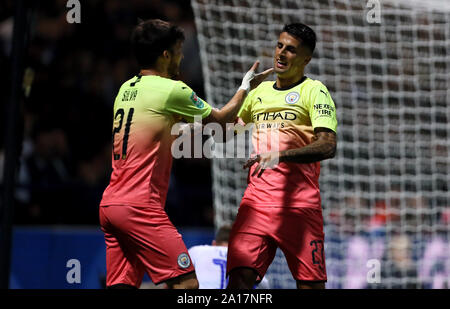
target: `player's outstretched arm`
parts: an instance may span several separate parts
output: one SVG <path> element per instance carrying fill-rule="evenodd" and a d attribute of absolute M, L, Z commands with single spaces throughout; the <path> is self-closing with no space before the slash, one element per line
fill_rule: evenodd
<path fill-rule="evenodd" d="M 271 152 L 258 155 L 255 157 L 250 159 L 245 163 L 244 168 L 249 168 L 256 163 L 258 164 L 252 174 L 252 176 L 256 175 L 261 176 L 265 169 L 271 168 L 280 162 L 307 163 L 311 163 L 320 161 L 331 158 L 335 156 L 337 144 L 336 133 L 330 129 L 319 127 L 316 128 L 312 143 L 300 148 L 290 149 L 278 152 Z"/>
<path fill-rule="evenodd" d="M 256 71 L 259 65 L 259 61 L 256 61 L 251 68 L 245 75 L 242 81 L 242 83 L 235 95 L 231 99 L 228 103 L 219 110 L 215 109 L 212 110 L 210 115 L 204 119 L 204 124 L 208 123 L 213 122 L 219 123 L 224 129 L 227 123 L 234 123 L 238 113 L 249 91 L 250 91 L 257 87 L 273 70 L 273 68 L 268 69 L 256 75 Z"/>

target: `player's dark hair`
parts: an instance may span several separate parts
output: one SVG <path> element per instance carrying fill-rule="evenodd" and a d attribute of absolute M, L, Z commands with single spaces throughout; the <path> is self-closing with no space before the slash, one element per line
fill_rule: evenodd
<path fill-rule="evenodd" d="M 286 32 L 291 35 L 301 40 L 301 44 L 306 47 L 308 48 L 312 55 L 316 45 L 316 35 L 314 31 L 308 26 L 304 24 L 300 23 L 291 23 L 293 24 L 288 24 L 284 26 L 282 32 Z"/>
<path fill-rule="evenodd" d="M 225 226 L 221 226 L 218 230 L 215 237 L 215 241 L 218 243 L 224 242 L 228 242 L 231 230 L 231 226 L 227 225 L 223 225 Z"/>
<path fill-rule="evenodd" d="M 131 36 L 131 41 L 132 49 L 139 65 L 142 68 L 149 68 L 153 66 L 158 58 L 163 52 L 165 50 L 171 50 L 178 40 L 184 40 L 184 33 L 181 28 L 159 19 L 150 19 L 152 20 L 141 21 L 134 29 Z"/>

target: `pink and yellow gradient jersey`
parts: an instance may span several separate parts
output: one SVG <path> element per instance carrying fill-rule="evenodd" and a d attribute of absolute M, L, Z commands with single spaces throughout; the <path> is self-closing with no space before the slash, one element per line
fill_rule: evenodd
<path fill-rule="evenodd" d="M 257 88 L 250 92 L 239 113 L 239 117 L 246 123 L 253 123 L 253 155 L 271 151 L 281 151 L 289 149 L 301 148 L 311 143 L 314 135 L 314 128 L 321 127 L 328 128 L 336 132 L 337 128 L 336 109 L 333 101 L 326 87 L 319 81 L 305 77 L 296 84 L 286 89 L 277 88 L 273 81 L 262 82 Z M 242 202 L 250 205 L 259 206 L 290 207 L 306 207 L 321 208 L 319 185 L 320 163 L 303 164 L 282 162 L 271 169 L 266 169 L 261 177 L 251 176 L 256 166 L 255 163 L 249 171 L 248 186 L 245 192 Z"/>
<path fill-rule="evenodd" d="M 207 117 L 211 111 L 211 106 L 198 97 L 191 88 L 182 82 L 152 75 L 135 77 L 122 84 L 114 104 L 114 121 L 112 133 L 113 142 L 112 161 L 112 172 L 110 182 L 104 192 L 100 206 L 125 205 L 141 207 L 160 207 L 164 208 L 168 187 L 172 162 L 171 146 L 174 138 L 171 134 L 172 126 L 183 119 L 189 122 L 193 122 L 195 116 Z"/>

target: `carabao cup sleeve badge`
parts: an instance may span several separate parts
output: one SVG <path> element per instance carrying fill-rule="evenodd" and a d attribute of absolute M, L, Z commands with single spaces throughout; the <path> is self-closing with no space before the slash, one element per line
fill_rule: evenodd
<path fill-rule="evenodd" d="M 184 269 L 189 267 L 191 264 L 189 256 L 185 253 L 181 253 L 178 257 L 177 261 L 179 266 Z"/>
<path fill-rule="evenodd" d="M 291 92 L 287 94 L 285 98 L 286 103 L 290 104 L 294 104 L 298 102 L 300 96 L 299 93 L 295 92 Z"/>
<path fill-rule="evenodd" d="M 197 96 L 195 92 L 192 92 L 190 99 L 191 99 L 191 100 L 197 108 L 203 108 L 204 106 L 204 102 Z"/>

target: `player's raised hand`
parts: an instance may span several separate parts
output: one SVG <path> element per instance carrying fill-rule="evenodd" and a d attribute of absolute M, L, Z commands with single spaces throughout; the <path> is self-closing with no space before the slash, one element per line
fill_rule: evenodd
<path fill-rule="evenodd" d="M 254 78 L 250 81 L 250 86 L 251 86 L 250 90 L 252 90 L 254 89 L 262 82 L 272 73 L 274 69 L 272 68 L 270 68 L 258 74 L 255 74 Z"/>
<path fill-rule="evenodd" d="M 256 163 L 257 163 L 257 165 L 253 172 L 251 176 L 259 175 L 256 177 L 260 177 L 265 170 L 265 169 L 272 168 L 278 164 L 280 159 L 280 155 L 278 151 L 274 151 L 276 152 L 272 152 L 261 154 L 249 159 L 244 165 L 243 167 L 244 169 L 249 168 Z"/>
<path fill-rule="evenodd" d="M 259 65 L 259 61 L 257 60 L 252 66 L 248 72 L 245 75 L 242 81 L 242 83 L 239 89 L 244 89 L 247 93 L 257 87 L 273 70 L 273 68 L 268 69 L 260 73 L 256 74 L 256 71 Z"/>

